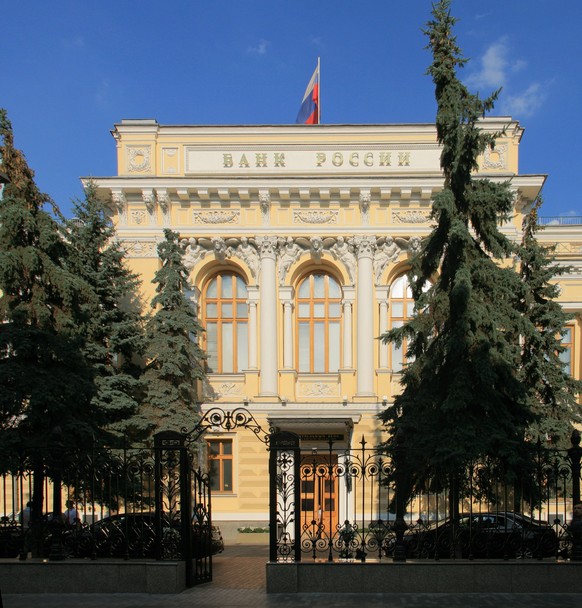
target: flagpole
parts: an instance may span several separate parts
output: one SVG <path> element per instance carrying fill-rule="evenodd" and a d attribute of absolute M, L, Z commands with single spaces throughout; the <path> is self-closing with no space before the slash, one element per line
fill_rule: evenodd
<path fill-rule="evenodd" d="M 321 78 L 320 61 L 320 57 L 318 57 L 318 62 L 317 66 L 318 74 L 318 124 L 321 124 Z"/>

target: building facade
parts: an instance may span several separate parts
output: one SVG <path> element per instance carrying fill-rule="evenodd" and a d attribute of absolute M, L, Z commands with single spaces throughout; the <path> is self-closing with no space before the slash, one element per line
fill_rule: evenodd
<path fill-rule="evenodd" d="M 364 436 L 369 443 L 379 443 L 385 437 L 376 415 L 391 404 L 397 393 L 405 349 L 381 343 L 377 336 L 405 321 L 413 309 L 406 277 L 410 258 L 431 230 L 431 201 L 443 184 L 434 124 L 278 126 L 162 126 L 154 120 L 122 120 L 112 131 L 117 145 L 118 175 L 94 179 L 99 195 L 110 202 L 118 237 L 125 248 L 130 268 L 141 276 L 145 301 L 155 293 L 151 281 L 159 265 L 156 249 L 166 227 L 180 233 L 192 286 L 191 298 L 205 329 L 204 347 L 208 355 L 208 381 L 201 392 L 201 410 L 246 408 L 265 430 L 273 426 L 300 435 L 302 449 L 315 455 L 332 441 L 336 447 L 348 447 Z M 228 541 L 241 526 L 260 527 L 268 521 L 268 452 L 251 430 L 216 431 L 207 434 L 213 490 L 213 519 L 221 524 Z M 482 129 L 503 133 L 494 150 L 488 150 L 480 160 L 478 174 L 496 181 L 510 180 L 515 196 L 515 216 L 501 228 L 511 239 L 520 240 L 522 217 L 541 190 L 545 176 L 519 174 L 519 146 L 524 130 L 515 120 L 504 117 L 483 119 Z M 558 225 L 549 225 L 539 236 L 541 242 L 556 243 L 559 260 L 574 266 L 574 272 L 560 279 L 562 304 L 576 316 L 564 334 L 569 368 L 574 376 L 581 378 L 582 225 Z M 304 488 L 303 504 L 320 504 L 317 487 Z M 334 520 L 344 521 L 338 501 L 327 500 L 323 508 L 335 510 Z"/>

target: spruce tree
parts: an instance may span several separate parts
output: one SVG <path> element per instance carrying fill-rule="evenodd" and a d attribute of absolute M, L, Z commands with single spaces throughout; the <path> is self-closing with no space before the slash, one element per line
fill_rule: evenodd
<path fill-rule="evenodd" d="M 456 73 L 465 63 L 453 32 L 455 20 L 450 14 L 450 0 L 442 0 L 433 6 L 433 17 L 426 30 L 433 59 L 428 71 L 434 81 L 437 106 L 436 127 L 438 141 L 442 147 L 441 166 L 444 178 L 443 189 L 434 197 L 432 215 L 435 227 L 412 262 L 410 276 L 416 314 L 404 327 L 387 332 L 382 338 L 400 344 L 407 338 L 409 363 L 401 376 L 402 391 L 381 415 L 392 434 L 386 448 L 395 448 L 397 431 L 407 447 L 408 477 L 411 491 L 428 477 L 440 474 L 453 478 L 469 463 L 488 457 L 496 459 L 508 472 L 520 470 L 528 461 L 529 454 L 526 432 L 534 417 L 529 407 L 525 388 L 519 379 L 516 362 L 520 354 L 517 336 L 521 334 L 523 321 L 515 305 L 520 283 L 518 274 L 502 262 L 513 254 L 514 246 L 499 230 L 499 223 L 508 219 L 513 207 L 513 197 L 508 184 L 475 178 L 479 157 L 488 146 L 493 147 L 499 134 L 484 133 L 478 120 L 493 107 L 497 93 L 484 100 L 469 92 Z"/>
<path fill-rule="evenodd" d="M 533 441 L 540 439 L 543 443 L 564 448 L 568 446 L 573 424 L 579 425 L 582 421 L 577 395 L 582 391 L 582 382 L 576 380 L 565 370 L 565 364 L 560 358 L 565 349 L 561 342 L 563 331 L 571 317 L 565 313 L 558 301 L 559 287 L 554 278 L 570 273 L 570 268 L 556 263 L 554 255 L 554 247 L 545 247 L 538 242 L 536 235 L 541 228 L 538 224 L 538 211 L 543 201 L 538 198 L 524 219 L 522 240 L 519 252 L 522 287 L 519 310 L 530 323 L 529 331 L 522 336 L 521 378 L 528 389 L 530 406 L 537 415 L 537 419 L 528 432 Z"/>
<path fill-rule="evenodd" d="M 62 475 L 74 466 L 70 455 L 77 448 L 90 445 L 94 438 L 99 438 L 104 417 L 93 405 L 95 390 L 92 368 L 87 364 L 82 352 L 86 305 L 92 299 L 92 292 L 83 280 L 67 269 L 67 261 L 70 251 L 55 219 L 59 211 L 49 197 L 39 191 L 34 181 L 34 175 L 21 152 L 14 147 L 12 127 L 4 110 L 0 110 L 0 152 L 3 171 L 9 179 L 0 206 L 0 391 L 0 460 L 4 471 L 18 465 L 13 456 L 21 457 L 20 464 L 34 471 L 31 524 L 40 538 L 39 526 L 45 475 L 51 477 L 58 486 Z M 55 493 L 55 508 L 59 508 L 60 493 Z M 54 206 L 51 213 L 44 209 L 45 205 Z"/>
<path fill-rule="evenodd" d="M 199 341 L 202 331 L 192 304 L 185 295 L 189 289 L 188 272 L 183 263 L 183 253 L 177 233 L 166 228 L 163 240 L 157 247 L 161 265 L 153 280 L 156 285 L 156 294 L 151 303 L 154 313 L 146 328 L 148 343 L 146 354 L 147 367 L 144 376 L 147 389 L 145 414 L 149 421 L 150 433 L 166 430 L 191 430 L 199 419 L 198 395 L 197 387 L 204 378 L 204 354 L 199 345 Z"/>
<path fill-rule="evenodd" d="M 84 350 L 87 359 L 94 369 L 97 392 L 93 399 L 95 407 L 104 413 L 107 418 L 107 429 L 115 434 L 140 435 L 145 431 L 144 422 L 139 409 L 143 391 L 140 376 L 142 371 L 141 362 L 145 348 L 138 276 L 127 268 L 124 262 L 125 254 L 115 237 L 115 232 L 105 204 L 97 196 L 94 184 L 86 186 L 84 199 L 76 201 L 74 206 L 75 218 L 67 223 L 69 237 L 74 253 L 71 259 L 71 269 L 86 281 L 94 291 L 96 298 L 88 310 Z"/>

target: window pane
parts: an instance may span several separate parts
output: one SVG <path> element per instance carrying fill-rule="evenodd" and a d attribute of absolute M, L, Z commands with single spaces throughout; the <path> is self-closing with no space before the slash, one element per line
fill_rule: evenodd
<path fill-rule="evenodd" d="M 237 326 L 237 371 L 240 372 L 243 370 L 248 368 L 248 327 L 246 323 L 239 323 Z"/>
<path fill-rule="evenodd" d="M 220 442 L 216 441 L 209 441 L 208 443 L 208 447 L 210 455 L 218 455 L 220 452 Z"/>
<path fill-rule="evenodd" d="M 392 371 L 399 372 L 402 368 L 403 350 L 400 346 L 400 348 L 393 344 L 392 347 Z"/>
<path fill-rule="evenodd" d="M 236 310 L 237 318 L 247 318 L 248 314 L 248 307 L 247 303 L 237 303 L 237 308 Z"/>
<path fill-rule="evenodd" d="M 329 328 L 329 372 L 336 372 L 340 366 L 340 323 L 330 323 Z"/>
<path fill-rule="evenodd" d="M 217 313 L 217 304 L 215 303 L 208 303 L 206 307 L 206 316 L 209 318 L 217 318 L 218 314 Z"/>
<path fill-rule="evenodd" d="M 308 278 L 302 282 L 299 289 L 298 293 L 298 297 L 303 298 L 308 298 L 310 294 L 309 287 L 309 278 Z"/>
<path fill-rule="evenodd" d="M 409 302 L 407 305 L 407 317 L 410 318 L 413 316 L 414 316 L 414 302 Z"/>
<path fill-rule="evenodd" d="M 392 302 L 391 309 L 391 314 L 393 318 L 402 318 L 404 313 L 404 309 L 403 304 L 402 302 Z"/>
<path fill-rule="evenodd" d="M 232 303 L 223 303 L 222 306 L 222 317 L 225 318 L 232 318 L 233 314 L 233 307 Z"/>
<path fill-rule="evenodd" d="M 218 356 L 217 333 L 217 323 L 206 323 L 206 330 L 207 362 L 208 371 L 212 372 L 218 369 Z"/>
<path fill-rule="evenodd" d="M 247 298 L 247 288 L 244 282 L 240 277 L 236 277 L 236 297 L 239 298 Z"/>
<path fill-rule="evenodd" d="M 209 468 L 210 486 L 212 491 L 220 491 L 220 476 L 219 461 L 215 460 L 211 460 L 209 464 Z"/>
<path fill-rule="evenodd" d="M 222 291 L 221 296 L 224 298 L 232 298 L 233 293 L 232 292 L 232 285 L 233 275 L 224 275 L 222 278 Z"/>
<path fill-rule="evenodd" d="M 341 290 L 337 282 L 330 277 L 329 280 L 329 297 L 334 298 L 341 298 Z"/>
<path fill-rule="evenodd" d="M 232 441 L 228 440 L 220 442 L 222 446 L 222 450 L 223 454 L 227 455 L 231 455 L 232 453 Z"/>
<path fill-rule="evenodd" d="M 331 302 L 333 303 L 329 303 L 329 311 L 328 313 L 329 317 L 336 317 L 336 318 L 341 316 L 341 307 L 340 303 L 335 303 Z"/>
<path fill-rule="evenodd" d="M 325 317 L 325 304 L 323 303 L 314 303 L 314 314 L 313 312 L 314 317 L 322 318 Z"/>
<path fill-rule="evenodd" d="M 233 486 L 232 483 L 232 460 L 223 460 L 223 491 L 232 491 Z"/>
<path fill-rule="evenodd" d="M 562 329 L 561 334 L 561 341 L 565 343 L 570 343 L 572 340 L 572 332 L 571 328 L 566 327 Z"/>
<path fill-rule="evenodd" d="M 393 298 L 402 298 L 404 295 L 404 283 L 405 277 L 399 277 L 393 284 L 391 288 L 390 296 Z"/>
<path fill-rule="evenodd" d="M 212 298 L 216 298 L 217 296 L 217 279 L 213 279 L 207 289 L 207 297 Z"/>
<path fill-rule="evenodd" d="M 299 342 L 298 346 L 299 356 L 299 372 L 310 372 L 310 346 L 309 323 L 299 323 Z"/>
<path fill-rule="evenodd" d="M 307 303 L 300 303 L 298 309 L 298 316 L 301 317 L 309 317 L 310 315 L 310 305 Z"/>
<path fill-rule="evenodd" d="M 316 298 L 322 298 L 325 296 L 325 292 L 324 288 L 325 284 L 325 276 L 321 275 L 313 275 L 314 286 L 314 290 L 313 295 Z"/>
<path fill-rule="evenodd" d="M 325 372 L 325 325 L 322 323 L 314 323 L 314 343 L 313 347 L 314 359 L 314 367 L 313 371 L 316 373 Z"/>
<path fill-rule="evenodd" d="M 233 373 L 233 328 L 231 323 L 222 323 L 222 373 Z"/>

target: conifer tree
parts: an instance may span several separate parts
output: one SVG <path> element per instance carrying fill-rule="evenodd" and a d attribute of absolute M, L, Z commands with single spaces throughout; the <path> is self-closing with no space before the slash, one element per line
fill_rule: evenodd
<path fill-rule="evenodd" d="M 204 379 L 204 354 L 199 345 L 199 341 L 202 331 L 192 304 L 185 295 L 189 290 L 188 273 L 183 263 L 183 253 L 177 233 L 166 228 L 164 232 L 164 240 L 157 246 L 161 267 L 156 273 L 153 282 L 157 284 L 155 296 L 152 300 L 153 315 L 146 327 L 148 342 L 146 353 L 147 366 L 144 376 L 147 388 L 145 416 L 149 419 L 151 433 L 163 430 L 191 430 L 199 419 L 197 384 Z"/>
<path fill-rule="evenodd" d="M 93 293 L 83 280 L 67 269 L 69 249 L 54 217 L 59 211 L 49 197 L 39 191 L 34 181 L 34 175 L 21 152 L 14 147 L 12 127 L 4 110 L 0 110 L 0 152 L 3 169 L 9 180 L 0 203 L 0 430 L 0 461 L 4 470 L 13 467 L 12 455 L 23 457 L 34 472 L 31 523 L 39 535 L 37 524 L 41 513 L 45 474 L 57 482 L 71 465 L 70 454 L 77 447 L 90 445 L 93 439 L 100 437 L 104 416 L 93 404 L 95 389 L 92 370 L 83 356 L 82 330 L 86 320 L 85 311 Z M 44 205 L 54 205 L 52 214 L 45 210 Z"/>
<path fill-rule="evenodd" d="M 114 229 L 105 205 L 97 196 L 94 184 L 90 183 L 85 190 L 85 197 L 74 204 L 75 219 L 67 223 L 70 242 L 75 254 L 71 258 L 71 269 L 86 281 L 94 291 L 96 298 L 87 313 L 84 352 L 94 371 L 97 392 L 93 399 L 95 406 L 107 416 L 107 429 L 117 434 L 141 435 L 145 430 L 139 407 L 143 389 L 140 377 L 142 370 L 140 363 L 145 348 L 138 277 L 124 265 L 124 253 L 118 241 L 114 239 Z"/>
<path fill-rule="evenodd" d="M 577 401 L 577 396 L 582 390 L 582 382 L 575 380 L 567 371 L 561 357 L 565 350 L 560 340 L 570 318 L 558 303 L 559 287 L 554 279 L 570 272 L 570 268 L 556 264 L 553 254 L 555 247 L 544 247 L 537 241 L 536 234 L 541 228 L 538 224 L 538 211 L 543 201 L 538 198 L 523 222 L 523 236 L 519 253 L 522 284 L 522 293 L 520 301 L 520 310 L 530 323 L 529 331 L 522 337 L 521 377 L 529 392 L 530 406 L 537 415 L 537 419 L 529 430 L 530 438 L 535 441 L 539 438 L 544 443 L 564 448 L 569 446 L 569 439 L 574 425 L 582 422 L 581 408 Z"/>
<path fill-rule="evenodd" d="M 484 100 L 469 92 L 456 75 L 465 62 L 452 31 L 455 21 L 450 12 L 450 0 L 441 0 L 433 6 L 433 19 L 425 30 L 434 59 L 428 70 L 435 84 L 437 138 L 442 147 L 441 166 L 444 178 L 443 189 L 434 198 L 432 213 L 435 227 L 412 262 L 410 276 L 416 314 L 404 327 L 387 332 L 382 338 L 401 344 L 407 338 L 409 362 L 402 374 L 402 392 L 381 416 L 393 434 L 386 447 L 395 448 L 397 430 L 406 445 L 410 491 L 431 475 L 442 474 L 453 477 L 468 463 L 487 457 L 495 458 L 508 471 L 518 471 L 528 460 L 527 430 L 534 418 L 515 364 L 520 354 L 517 336 L 521 334 L 523 321 L 515 305 L 520 283 L 518 273 L 503 263 L 514 252 L 514 245 L 498 230 L 499 223 L 508 218 L 514 204 L 509 184 L 474 178 L 478 158 L 488 146 L 493 147 L 498 135 L 481 131 L 479 119 L 493 107 L 497 93 Z"/>

